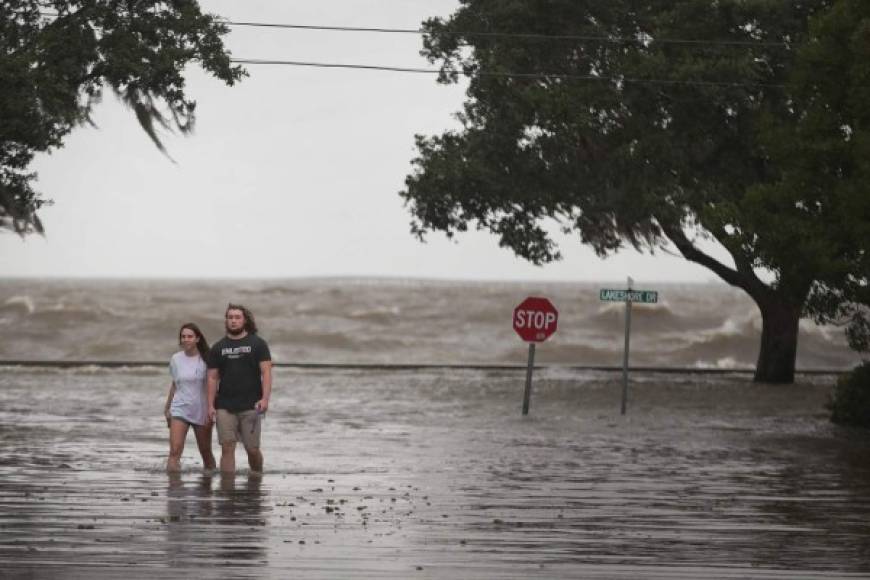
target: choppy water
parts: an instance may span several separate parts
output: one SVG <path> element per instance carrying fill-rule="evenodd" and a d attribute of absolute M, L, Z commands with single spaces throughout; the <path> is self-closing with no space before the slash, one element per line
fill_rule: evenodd
<path fill-rule="evenodd" d="M 270 343 L 278 362 L 350 363 L 435 363 L 524 364 L 527 349 L 510 327 L 513 308 L 528 295 L 548 295 L 560 311 L 559 332 L 537 349 L 538 362 L 578 365 L 621 365 L 623 342 L 623 305 L 598 301 L 598 289 L 620 284 L 516 283 L 484 283 L 405 280 L 325 279 L 272 281 L 117 281 L 21 280 L 0 282 L 0 324 L 14 331 L 14 339 L 0 341 L 0 360 L 40 359 L 165 361 L 176 348 L 176 331 L 183 321 L 197 321 L 212 341 L 222 335 L 222 315 L 228 300 L 246 303 L 257 315 L 262 334 Z M 761 327 L 758 310 L 744 293 L 723 285 L 659 285 L 660 304 L 634 306 L 631 363 L 637 366 L 751 368 L 756 362 Z M 821 327 L 804 320 L 799 343 L 798 368 L 850 369 L 859 357 L 848 349 L 841 328 Z"/>
<path fill-rule="evenodd" d="M 0 367 L 0 576 L 36 578 L 196 577 L 317 578 L 835 578 L 870 576 L 870 439 L 867 432 L 830 425 L 823 407 L 834 377 L 804 377 L 794 386 L 753 385 L 745 376 L 635 375 L 628 416 L 619 416 L 619 375 L 552 368 L 536 376 L 529 417 L 519 415 L 524 373 L 504 371 L 427 371 L 277 370 L 275 390 L 263 437 L 267 471 L 261 479 L 242 474 L 231 480 L 202 475 L 191 435 L 181 476 L 172 479 L 161 471 L 168 442 L 161 412 L 167 386 L 166 373 L 152 369 L 21 369 Z"/>

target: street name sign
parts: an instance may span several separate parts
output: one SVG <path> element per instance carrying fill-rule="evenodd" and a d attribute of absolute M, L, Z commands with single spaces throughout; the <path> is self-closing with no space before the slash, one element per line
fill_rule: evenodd
<path fill-rule="evenodd" d="M 634 290 L 612 289 L 601 289 L 599 295 L 600 301 L 608 301 L 625 302 L 630 301 L 634 303 L 658 303 L 658 292 L 650 290 Z"/>

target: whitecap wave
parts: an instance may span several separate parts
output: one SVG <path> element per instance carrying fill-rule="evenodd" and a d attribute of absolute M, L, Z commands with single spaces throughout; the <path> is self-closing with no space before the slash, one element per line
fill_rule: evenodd
<path fill-rule="evenodd" d="M 25 294 L 23 295 L 16 295 L 11 297 L 4 301 L 2 310 L 22 311 L 28 315 L 33 314 L 36 310 L 35 304 L 31 296 Z"/>

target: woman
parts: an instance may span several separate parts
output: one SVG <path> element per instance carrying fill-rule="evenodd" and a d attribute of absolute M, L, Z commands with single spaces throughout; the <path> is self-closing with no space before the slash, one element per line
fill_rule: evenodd
<path fill-rule="evenodd" d="M 215 469 L 216 465 L 212 449 L 212 423 L 207 420 L 207 408 L 206 377 L 207 370 L 206 361 L 209 346 L 200 329 L 194 323 L 187 323 L 181 326 L 179 333 L 179 343 L 182 349 L 171 357 L 169 366 L 172 380 L 165 408 L 165 414 L 170 432 L 170 448 L 167 466 L 167 471 L 179 471 L 181 458 L 189 426 L 192 426 L 205 469 Z"/>

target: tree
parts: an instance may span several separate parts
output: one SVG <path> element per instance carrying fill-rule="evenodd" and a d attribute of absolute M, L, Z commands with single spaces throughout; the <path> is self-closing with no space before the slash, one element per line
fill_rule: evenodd
<path fill-rule="evenodd" d="M 190 62 L 196 62 L 205 70 L 230 85 L 241 79 L 245 70 L 232 64 L 221 40 L 229 29 L 213 15 L 202 13 L 196 0 L 4 0 L 0 6 L 0 229 L 10 229 L 21 235 L 44 231 L 37 212 L 48 201 L 32 188 L 36 175 L 27 170 L 35 154 L 61 147 L 65 136 L 76 126 L 90 121 L 90 113 L 107 86 L 133 111 L 142 127 L 160 150 L 164 151 L 156 129 L 160 126 L 187 134 L 193 129 L 196 103 L 185 95 L 184 67 Z"/>
<path fill-rule="evenodd" d="M 685 259 L 701 265 L 751 296 L 760 309 L 763 325 L 756 381 L 793 382 L 799 321 L 805 315 L 823 321 L 851 319 L 853 335 L 860 338 L 870 265 L 866 249 L 870 235 L 870 4 L 859 0 L 812 0 L 804 2 L 763 2 L 659 0 L 641 3 L 624 0 L 461 0 L 461 6 L 450 18 L 426 20 L 423 54 L 441 66 L 440 83 L 456 82 L 461 74 L 470 78 L 459 130 L 432 137 L 417 136 L 418 153 L 402 194 L 412 214 L 412 232 L 421 238 L 436 229 L 451 237 L 471 226 L 497 234 L 501 245 L 537 265 L 561 257 L 550 233 L 557 226 L 606 256 L 627 245 L 651 251 L 674 247 Z M 734 263 L 721 262 L 704 250 L 703 240 L 719 242 Z"/>

